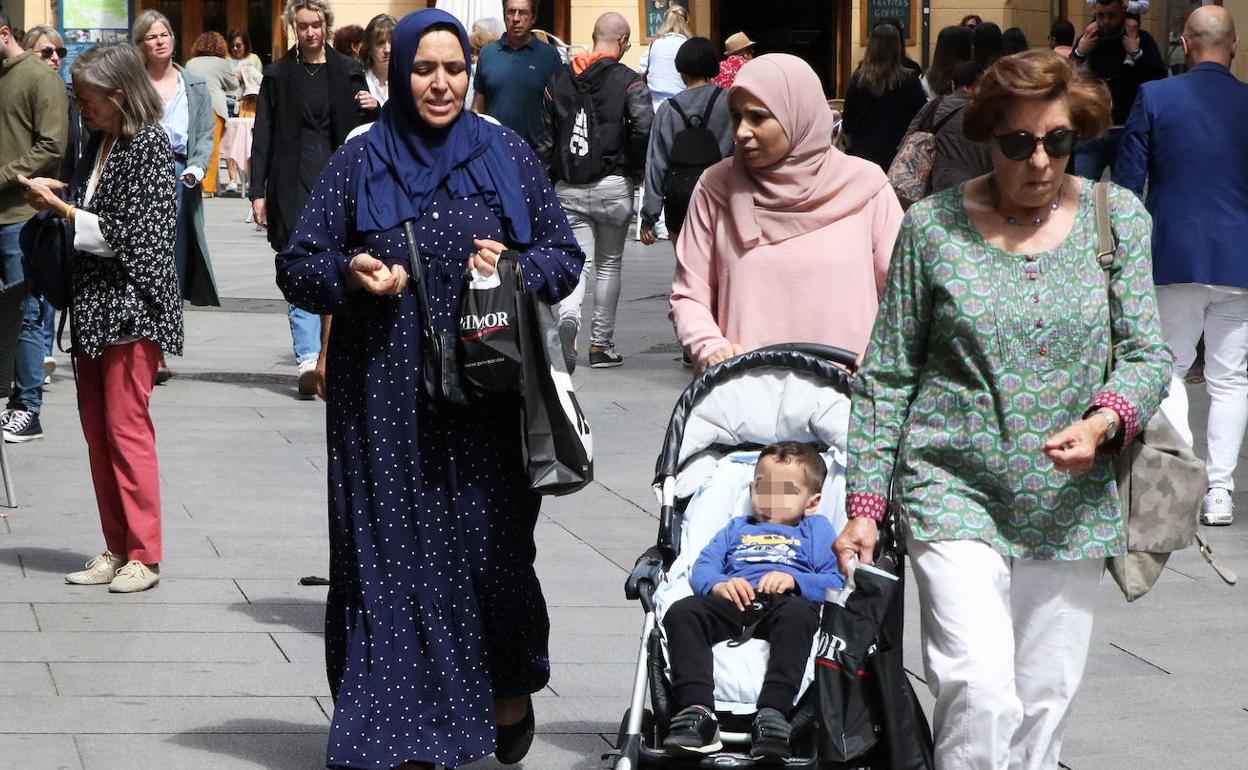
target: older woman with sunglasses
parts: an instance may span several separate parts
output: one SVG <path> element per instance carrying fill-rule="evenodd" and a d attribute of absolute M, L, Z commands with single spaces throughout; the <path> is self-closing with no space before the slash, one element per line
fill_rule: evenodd
<path fill-rule="evenodd" d="M 1035 770 L 1057 768 L 1064 726 L 1087 659 L 1099 579 L 1106 559 L 1126 550 L 1111 456 L 1126 449 L 1164 397 L 1173 361 L 1160 333 L 1152 280 L 1149 215 L 1126 189 L 1110 188 L 1109 207 L 1117 247 L 1108 294 L 1098 262 L 1093 185 L 1066 172 L 1075 142 L 1100 137 L 1110 122 L 1110 101 L 1106 87 L 1072 71 L 1066 61 L 1050 52 L 1030 51 L 998 60 L 974 87 L 963 125 L 968 136 L 991 146 L 993 172 L 927 198 L 909 209 L 903 222 L 851 410 L 847 491 L 849 523 L 833 547 L 844 566 L 854 556 L 869 562 L 886 510 L 897 513 L 921 596 L 923 661 L 935 702 L 936 761 L 941 770 Z M 1107 381 L 1104 367 L 1111 345 L 1117 362 Z"/>

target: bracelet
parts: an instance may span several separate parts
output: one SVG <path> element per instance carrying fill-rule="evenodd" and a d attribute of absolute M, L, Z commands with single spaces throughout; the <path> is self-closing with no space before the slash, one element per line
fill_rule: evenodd
<path fill-rule="evenodd" d="M 66 210 L 63 215 L 64 220 L 69 222 L 73 222 L 75 218 L 75 214 L 76 208 L 74 205 L 68 205 Z"/>

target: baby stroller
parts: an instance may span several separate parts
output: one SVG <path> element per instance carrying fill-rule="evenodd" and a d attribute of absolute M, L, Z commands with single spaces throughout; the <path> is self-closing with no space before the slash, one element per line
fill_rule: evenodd
<path fill-rule="evenodd" d="M 748 768 L 777 766 L 749 756 L 749 727 L 766 668 L 769 646 L 757 638 L 733 648 L 724 643 L 714 646 L 716 711 L 725 750 L 708 755 L 668 752 L 661 745 L 677 709 L 671 685 L 662 622 L 663 613 L 675 601 L 692 593 L 688 577 L 700 551 L 732 516 L 749 513 L 748 486 L 760 448 L 778 440 L 795 440 L 818 444 L 829 469 L 818 514 L 828 516 L 837 532 L 844 526 L 845 451 L 851 377 L 845 369 L 855 365 L 855 354 L 835 348 L 801 343 L 771 346 L 747 353 L 713 367 L 689 385 L 675 406 L 656 469 L 655 488 L 661 507 L 657 542 L 640 557 L 626 584 L 626 597 L 640 601 L 645 614 L 630 706 L 622 719 L 615 751 L 603 756 L 618 770 L 654 767 Z M 814 680 L 816 638 L 794 709 L 790 712 L 792 756 L 781 766 L 795 770 L 812 770 L 832 766 L 819 756 L 817 725 L 818 700 Z M 900 611 L 894 620 L 900 637 Z M 854 769 L 862 764 L 838 765 Z"/>

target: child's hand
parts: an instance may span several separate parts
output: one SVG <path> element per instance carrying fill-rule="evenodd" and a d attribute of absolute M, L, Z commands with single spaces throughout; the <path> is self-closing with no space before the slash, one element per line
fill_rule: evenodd
<path fill-rule="evenodd" d="M 753 602 L 755 594 L 754 589 L 746 579 L 735 577 L 731 579 L 715 584 L 711 590 L 712 594 L 731 601 L 740 611 L 744 611 L 749 604 Z"/>
<path fill-rule="evenodd" d="M 794 578 L 791 574 L 780 571 L 773 571 L 764 575 L 760 580 L 758 584 L 758 593 L 767 593 L 780 594 L 792 592 L 796 589 L 796 583 Z"/>

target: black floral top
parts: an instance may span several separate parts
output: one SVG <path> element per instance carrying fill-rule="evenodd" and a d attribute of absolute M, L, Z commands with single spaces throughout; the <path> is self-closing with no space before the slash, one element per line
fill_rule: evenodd
<path fill-rule="evenodd" d="M 111 152 L 91 198 L 83 202 L 83 209 L 97 215 L 102 235 L 115 254 L 109 258 L 78 250 L 74 265 L 72 310 L 74 343 L 78 353 L 97 358 L 109 344 L 125 338 L 143 338 L 157 343 L 165 354 L 181 355 L 184 341 L 182 302 L 174 263 L 175 215 L 174 190 L 174 161 L 167 134 L 158 123 L 142 127 L 131 139 L 120 138 Z M 101 136 L 95 136 L 82 162 L 94 164 Z"/>

